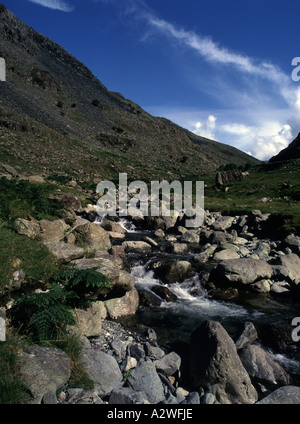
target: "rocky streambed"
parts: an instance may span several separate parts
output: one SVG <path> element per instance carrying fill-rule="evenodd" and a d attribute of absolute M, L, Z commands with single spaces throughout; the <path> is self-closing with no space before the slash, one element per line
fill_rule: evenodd
<path fill-rule="evenodd" d="M 76 334 L 83 340 L 82 362 L 95 386 L 94 392 L 66 388 L 70 377 L 70 362 L 66 354 L 55 349 L 40 347 L 29 348 L 22 353 L 23 374 L 27 377 L 28 388 L 34 403 L 160 404 L 239 403 L 243 404 L 264 403 L 300 403 L 300 362 L 298 332 L 292 321 L 299 315 L 300 283 L 300 238 L 294 235 L 272 240 L 272 216 L 255 211 L 246 216 L 223 216 L 219 213 L 206 212 L 203 227 L 188 230 L 177 216 L 153 218 L 135 218 L 121 219 L 108 217 L 95 220 L 95 212 L 81 209 L 76 215 L 76 224 L 64 239 L 51 240 L 55 223 L 42 223 L 46 237 L 43 241 L 62 262 L 80 269 L 96 267 L 110 278 L 113 289 L 105 299 L 96 299 L 89 310 L 77 310 Z M 85 255 L 84 244 L 99 246 L 100 240 L 105 249 L 95 248 L 93 257 Z M 42 377 L 36 389 L 37 379 L 32 364 Z M 52 230 L 45 231 L 52 224 Z"/>

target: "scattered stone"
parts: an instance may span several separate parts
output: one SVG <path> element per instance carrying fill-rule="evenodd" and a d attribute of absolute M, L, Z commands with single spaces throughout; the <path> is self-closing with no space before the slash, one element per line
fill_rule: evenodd
<path fill-rule="evenodd" d="M 283 295 L 284 294 L 289 294 L 290 292 L 290 284 L 284 281 L 282 282 L 275 282 L 271 287 L 271 292 L 275 294 Z"/>
<path fill-rule="evenodd" d="M 200 240 L 200 238 L 198 234 L 193 230 L 188 230 L 190 231 L 186 231 L 181 237 L 181 241 L 184 242 L 192 244 L 199 244 Z"/>
<path fill-rule="evenodd" d="M 213 259 L 217 261 L 221 261 L 231 259 L 238 259 L 240 258 L 239 254 L 234 251 L 230 249 L 226 249 L 217 252 L 214 254 Z"/>
<path fill-rule="evenodd" d="M 179 355 L 174 352 L 171 352 L 163 357 L 162 359 L 157 360 L 154 362 L 155 366 L 158 371 L 162 371 L 168 376 L 170 376 L 176 373 L 179 369 L 181 365 L 181 359 Z"/>
<path fill-rule="evenodd" d="M 149 402 L 146 395 L 143 391 L 138 391 L 134 390 L 130 387 L 121 387 L 123 388 L 116 389 L 111 392 L 109 399 L 109 404 L 148 404 Z"/>
<path fill-rule="evenodd" d="M 214 394 L 207 392 L 209 393 L 207 393 L 202 397 L 201 398 L 201 404 L 214 404 L 216 400 L 215 396 L 214 395 Z"/>
<path fill-rule="evenodd" d="M 235 219 L 234 217 L 228 216 L 221 216 L 211 225 L 213 226 L 211 226 L 214 231 L 224 231 L 230 228 L 232 225 Z"/>
<path fill-rule="evenodd" d="M 261 293 L 269 293 L 273 284 L 271 280 L 264 280 L 266 279 L 259 281 L 250 285 L 251 289 L 252 289 L 256 292 Z"/>
<path fill-rule="evenodd" d="M 180 255 L 185 255 L 189 252 L 189 248 L 188 244 L 184 243 L 173 243 L 172 248 L 172 249 L 173 254 Z"/>
<path fill-rule="evenodd" d="M 151 253 L 152 250 L 151 245 L 145 242 L 141 241 L 125 241 L 127 242 L 123 242 L 122 245 L 126 253 L 136 253 L 144 255 Z"/>

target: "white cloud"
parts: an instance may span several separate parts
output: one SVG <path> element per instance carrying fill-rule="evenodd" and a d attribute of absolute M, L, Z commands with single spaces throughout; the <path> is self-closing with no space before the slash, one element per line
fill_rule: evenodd
<path fill-rule="evenodd" d="M 199 121 L 194 124 L 194 127 L 193 132 L 196 134 L 206 138 L 213 139 L 215 138 L 215 134 L 216 122 L 217 118 L 213 115 L 210 115 L 205 122 L 201 122 Z"/>
<path fill-rule="evenodd" d="M 51 9 L 56 10 L 67 12 L 71 12 L 74 8 L 73 6 L 68 4 L 66 1 L 62 0 L 29 0 L 30 2 L 46 7 Z"/>
<path fill-rule="evenodd" d="M 242 72 L 263 77 L 273 82 L 285 85 L 289 83 L 290 77 L 288 76 L 272 63 L 255 61 L 254 59 L 244 55 L 235 53 L 225 48 L 221 47 L 209 37 L 205 36 L 200 36 L 194 32 L 176 28 L 174 25 L 166 21 L 155 17 L 151 15 L 145 15 L 150 25 L 196 51 L 197 52 L 208 61 L 216 64 L 220 63 L 234 66 Z"/>

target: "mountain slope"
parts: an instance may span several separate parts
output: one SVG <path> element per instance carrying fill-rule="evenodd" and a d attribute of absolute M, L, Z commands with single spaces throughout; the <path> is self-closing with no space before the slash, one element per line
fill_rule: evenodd
<path fill-rule="evenodd" d="M 274 162 L 279 162 L 294 159 L 300 158 L 300 132 L 297 137 L 290 143 L 288 147 L 280 151 L 277 155 L 272 157 L 269 162 L 273 163 Z"/>
<path fill-rule="evenodd" d="M 203 175 L 213 173 L 221 164 L 234 163 L 241 165 L 248 163 L 259 163 L 256 159 L 232 147 L 195 135 L 165 119 L 153 117 L 133 102 L 124 98 L 121 94 L 110 91 L 80 62 L 58 45 L 19 20 L 13 13 L 0 3 L 0 56 L 6 60 L 7 68 L 7 82 L 0 85 L 0 153 L 3 160 L 29 171 L 43 171 L 45 175 L 53 173 L 67 173 L 88 179 L 97 176 L 111 178 L 121 172 L 126 172 L 132 177 L 145 179 L 149 177 L 171 178 Z"/>

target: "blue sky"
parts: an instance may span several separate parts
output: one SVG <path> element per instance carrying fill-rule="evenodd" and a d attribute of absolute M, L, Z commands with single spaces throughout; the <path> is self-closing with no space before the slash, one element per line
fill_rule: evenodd
<path fill-rule="evenodd" d="M 2 2 L 20 18 L 39 32 L 51 38 L 87 65 L 108 89 L 120 92 L 152 114 L 165 117 L 197 134 L 234 146 L 262 160 L 266 160 L 287 146 L 300 131 L 300 81 L 292 80 L 292 59 L 300 56 L 299 35 L 300 0 L 40 0 L 3 0 Z"/>

